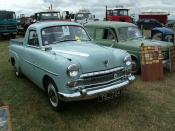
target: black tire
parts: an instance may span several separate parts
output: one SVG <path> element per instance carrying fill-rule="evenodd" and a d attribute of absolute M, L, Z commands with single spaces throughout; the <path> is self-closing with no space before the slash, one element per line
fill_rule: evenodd
<path fill-rule="evenodd" d="M 17 69 L 15 65 L 15 60 L 16 59 L 12 58 L 11 58 L 10 62 L 11 60 L 11 65 L 14 67 L 15 75 L 17 78 L 22 78 L 23 76 L 23 75 L 20 70 L 20 68 Z"/>
<path fill-rule="evenodd" d="M 18 78 L 22 78 L 23 76 L 23 75 L 20 70 L 18 70 L 14 65 L 15 72 L 15 76 Z"/>
<path fill-rule="evenodd" d="M 137 60 L 132 58 L 132 74 L 138 74 L 140 70 L 140 68 L 138 64 Z"/>
<path fill-rule="evenodd" d="M 57 91 L 58 93 L 57 87 L 53 80 L 52 79 L 48 79 L 46 83 L 47 94 L 48 96 L 49 103 L 51 106 L 53 110 L 58 112 L 62 111 L 62 102 L 59 97 Z"/>

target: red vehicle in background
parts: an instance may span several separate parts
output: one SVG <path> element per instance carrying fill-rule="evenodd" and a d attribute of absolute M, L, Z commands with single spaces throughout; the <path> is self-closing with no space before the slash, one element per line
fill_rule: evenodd
<path fill-rule="evenodd" d="M 106 21 L 115 21 L 126 22 L 130 22 L 131 24 L 132 21 L 128 13 L 129 11 L 129 9 L 125 8 L 122 6 L 114 8 L 108 8 L 106 5 Z"/>
<path fill-rule="evenodd" d="M 164 25 L 167 23 L 169 13 L 163 12 L 142 12 L 139 16 L 139 20 L 146 19 L 154 19 L 158 21 Z"/>

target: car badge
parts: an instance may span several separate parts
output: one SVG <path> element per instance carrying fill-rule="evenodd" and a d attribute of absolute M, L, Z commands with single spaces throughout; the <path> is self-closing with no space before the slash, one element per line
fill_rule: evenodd
<path fill-rule="evenodd" d="M 109 60 L 105 60 L 104 63 L 105 67 L 108 67 L 109 65 Z"/>

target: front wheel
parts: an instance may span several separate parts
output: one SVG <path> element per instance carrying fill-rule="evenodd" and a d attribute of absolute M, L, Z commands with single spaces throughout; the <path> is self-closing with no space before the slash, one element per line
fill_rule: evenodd
<path fill-rule="evenodd" d="M 55 83 L 51 80 L 50 79 L 47 83 L 47 91 L 49 102 L 49 103 L 53 109 L 53 110 L 57 111 L 61 111 L 62 109 L 62 104 L 61 100 L 60 100 L 58 95 L 57 90 Z"/>
<path fill-rule="evenodd" d="M 20 70 L 21 69 L 17 69 L 14 65 L 15 75 L 17 78 L 23 78 L 23 75 Z"/>
<path fill-rule="evenodd" d="M 134 58 L 132 61 L 132 72 L 133 74 L 137 74 L 139 72 L 139 68 L 138 63 Z"/>

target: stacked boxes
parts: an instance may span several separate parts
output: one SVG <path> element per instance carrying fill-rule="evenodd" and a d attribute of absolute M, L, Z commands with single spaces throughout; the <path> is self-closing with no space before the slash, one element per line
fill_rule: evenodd
<path fill-rule="evenodd" d="M 141 65 L 150 64 L 152 64 L 161 63 L 163 58 L 161 49 L 159 48 L 161 47 L 155 46 L 142 46 L 141 49 Z"/>
<path fill-rule="evenodd" d="M 142 44 L 141 48 L 140 46 L 141 58 L 141 78 L 144 82 L 145 81 L 162 80 L 163 78 L 163 65 L 162 63 L 163 57 L 161 49 L 159 46 L 145 46 Z"/>

